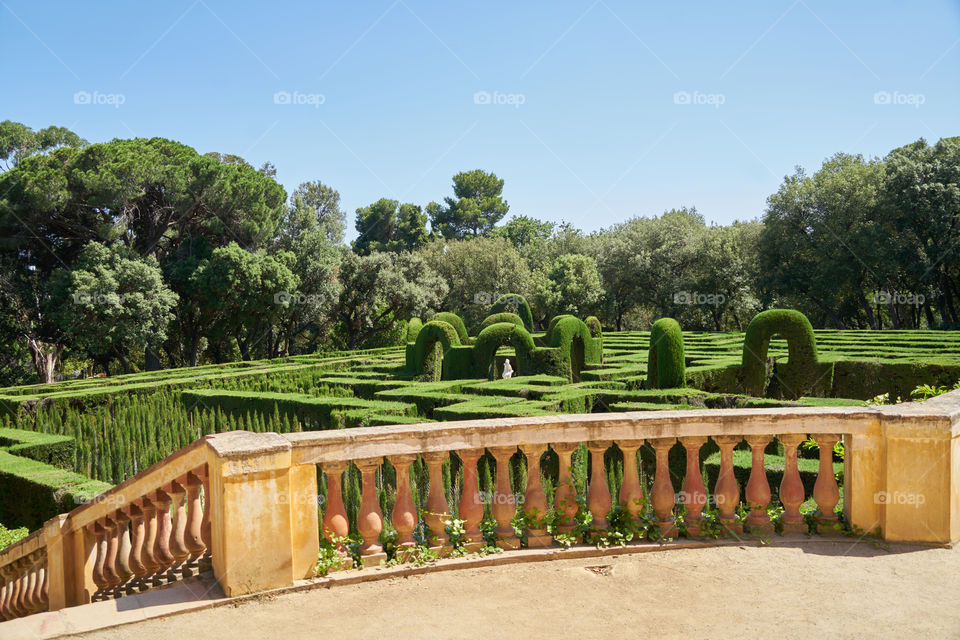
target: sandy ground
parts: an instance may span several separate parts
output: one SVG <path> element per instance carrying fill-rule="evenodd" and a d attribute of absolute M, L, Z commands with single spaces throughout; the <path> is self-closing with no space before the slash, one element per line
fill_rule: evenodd
<path fill-rule="evenodd" d="M 805 638 L 960 638 L 960 549 L 936 549 L 896 546 L 883 551 L 863 542 L 777 542 L 767 547 L 732 547 L 667 551 L 615 557 L 564 560 L 453 571 L 311 590 L 139 623 L 76 637 L 91 639 L 203 638 L 213 640 L 348 638 L 557 638 L 739 638 L 788 640 Z"/>

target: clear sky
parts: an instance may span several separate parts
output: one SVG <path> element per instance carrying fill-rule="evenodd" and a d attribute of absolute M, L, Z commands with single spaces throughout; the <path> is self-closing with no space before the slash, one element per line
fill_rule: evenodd
<path fill-rule="evenodd" d="M 172 0 L 165 2 L 0 0 L 0 35 L 5 63 L 0 79 L 3 118 L 38 128 L 57 123 L 94 142 L 115 138 L 164 136 L 206 151 L 234 152 L 257 166 L 270 160 L 288 192 L 302 181 L 319 179 L 340 191 L 351 231 L 354 210 L 384 196 L 423 205 L 449 194 L 452 174 L 479 167 L 503 177 L 511 213 L 573 223 L 587 231 L 683 205 L 697 207 L 708 220 L 723 223 L 762 216 L 766 198 L 797 164 L 812 170 L 836 151 L 876 156 L 923 136 L 931 141 L 960 134 L 960 1 L 870 1 L 772 0 L 748 2 L 629 2 L 610 0 L 463 3 L 398 0 L 341 3 Z"/>

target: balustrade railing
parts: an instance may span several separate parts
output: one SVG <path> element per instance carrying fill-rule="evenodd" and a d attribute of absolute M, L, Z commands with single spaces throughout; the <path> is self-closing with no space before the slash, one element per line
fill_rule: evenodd
<path fill-rule="evenodd" d="M 580 521 L 603 533 L 628 514 L 665 538 L 677 537 L 679 524 L 689 537 L 715 534 L 718 527 L 732 535 L 772 532 L 770 506 L 782 506 L 779 523 L 785 533 L 807 531 L 809 523 L 800 506 L 812 496 L 822 530 L 832 530 L 841 496 L 833 465 L 834 444 L 844 442 L 843 517 L 852 528 L 879 532 L 886 540 L 949 544 L 960 539 L 960 391 L 924 402 L 886 407 L 840 407 L 610 413 L 437 423 L 285 434 L 232 432 L 207 436 L 77 509 L 48 521 L 42 530 L 0 552 L 0 617 L 8 619 L 103 599 L 121 598 L 189 577 L 210 568 L 228 597 L 283 586 L 314 575 L 322 536 L 341 542 L 348 535 L 359 541 L 357 552 L 367 567 L 386 556 L 384 530 L 395 531 L 388 542 L 400 551 L 422 544 L 442 551 L 467 539 L 467 551 L 482 545 L 484 532 L 495 535 L 502 548 L 541 547 L 573 539 Z M 819 446 L 816 479 L 808 496 L 798 465 L 800 445 L 812 437 Z M 775 437 L 782 448 L 783 468 L 779 486 L 770 487 L 764 453 Z M 706 483 L 701 471 L 702 452 L 708 444 L 720 460 Z M 749 473 L 736 476 L 735 456 L 750 459 Z M 389 492 L 392 508 L 380 508 L 385 479 L 392 476 Z M 464 530 L 450 535 L 445 522 L 456 516 Z M 326 479 L 326 495 L 318 490 L 318 469 Z M 549 530 L 543 515 L 557 516 Z M 524 522 L 520 537 L 511 525 Z M 531 517 L 515 520 L 520 508 Z"/>

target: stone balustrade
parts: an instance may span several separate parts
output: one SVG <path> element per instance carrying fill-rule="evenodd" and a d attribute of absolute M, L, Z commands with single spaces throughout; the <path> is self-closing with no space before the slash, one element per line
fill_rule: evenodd
<path fill-rule="evenodd" d="M 423 544 L 442 551 L 453 545 L 444 524 L 453 517 L 462 519 L 468 550 L 479 546 L 484 515 L 502 548 L 543 547 L 575 532 L 574 517 L 589 512 L 591 527 L 603 532 L 613 512 L 645 517 L 664 539 L 678 536 L 678 523 L 694 538 L 718 527 L 732 535 L 771 534 L 770 506 L 782 506 L 780 521 L 785 534 L 809 529 L 800 505 L 812 497 L 821 524 L 832 531 L 841 494 L 833 469 L 833 446 L 842 440 L 845 448 L 842 514 L 850 526 L 879 533 L 886 540 L 950 545 L 960 539 L 960 391 L 924 402 L 892 406 L 636 412 L 466 421 L 285 434 L 230 432 L 206 437 L 66 515 L 51 519 L 43 529 L 0 553 L 0 614 L 4 619 L 134 593 L 189 576 L 209 565 L 228 596 L 288 585 L 314 574 L 322 536 L 341 542 L 350 533 L 359 541 L 356 552 L 368 567 L 386 556 L 382 532 L 394 531 L 397 550 Z M 808 496 L 798 467 L 798 448 L 811 437 L 819 444 L 817 479 Z M 780 486 L 770 487 L 763 453 L 775 436 L 783 450 L 784 466 Z M 718 473 L 706 484 L 700 471 L 701 451 L 708 445 L 719 452 Z M 392 511 L 384 515 L 377 495 L 385 486 L 387 462 L 394 471 Z M 752 465 L 745 484 L 735 476 L 734 457 L 737 449 L 747 449 Z M 684 477 L 671 478 L 670 450 L 678 446 L 686 461 Z M 359 475 L 360 494 L 351 511 L 342 496 L 345 485 Z M 638 461 L 638 451 L 649 445 L 653 478 L 645 478 Z M 615 451 L 622 454 L 622 482 L 606 476 Z M 462 481 L 444 487 L 444 463 L 461 471 Z M 590 461 L 582 486 L 574 486 L 574 464 L 584 465 L 583 455 Z M 519 539 L 512 525 L 520 507 L 529 517 Z M 558 477 L 543 481 L 549 454 Z M 481 470 L 488 466 L 491 484 L 481 492 Z M 510 470 L 526 466 L 524 487 Z M 326 478 L 326 495 L 318 491 L 318 470 Z M 543 517 L 549 512 L 558 518 L 548 531 Z M 413 468 L 420 469 L 417 483 L 410 482 Z"/>

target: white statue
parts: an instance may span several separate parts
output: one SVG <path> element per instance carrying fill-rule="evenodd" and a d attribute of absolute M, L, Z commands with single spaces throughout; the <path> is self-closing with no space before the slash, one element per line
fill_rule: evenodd
<path fill-rule="evenodd" d="M 512 378 L 514 371 L 509 359 L 506 359 L 504 363 L 502 375 L 502 379 L 507 379 Z"/>

